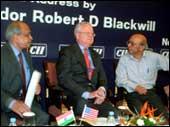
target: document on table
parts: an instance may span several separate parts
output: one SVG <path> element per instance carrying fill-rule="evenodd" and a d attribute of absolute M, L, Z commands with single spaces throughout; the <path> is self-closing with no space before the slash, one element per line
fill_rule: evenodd
<path fill-rule="evenodd" d="M 30 109 L 35 95 L 35 91 L 36 87 L 37 86 L 39 82 L 41 77 L 41 73 L 36 70 L 34 70 L 34 71 L 31 78 L 28 88 L 25 100 L 25 103 Z"/>

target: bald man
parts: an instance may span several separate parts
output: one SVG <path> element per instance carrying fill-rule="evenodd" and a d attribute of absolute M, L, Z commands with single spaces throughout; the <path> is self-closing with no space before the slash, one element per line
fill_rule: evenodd
<path fill-rule="evenodd" d="M 147 42 L 147 38 L 142 34 L 138 33 L 139 34 L 133 34 L 129 39 L 127 44 L 128 48 L 128 53 L 120 58 L 116 71 L 116 83 L 119 87 L 123 87 L 126 89 L 128 93 L 126 97 L 127 102 L 130 109 L 135 112 L 140 112 L 140 110 L 145 101 L 148 101 L 151 105 L 157 109 L 156 111 L 156 115 L 163 113 L 166 118 L 170 117 L 169 116 L 167 112 L 168 112 L 162 103 L 160 98 L 156 95 L 154 87 L 155 85 L 158 70 L 170 71 L 169 70 L 169 58 L 163 56 L 157 53 L 156 53 L 149 51 L 145 51 L 145 50 L 148 46 Z"/>

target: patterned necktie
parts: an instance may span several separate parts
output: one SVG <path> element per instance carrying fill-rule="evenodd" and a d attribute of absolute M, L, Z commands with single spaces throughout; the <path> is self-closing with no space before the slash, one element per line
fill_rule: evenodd
<path fill-rule="evenodd" d="M 22 55 L 20 52 L 18 56 L 19 57 L 19 61 L 21 69 L 21 73 L 22 85 L 22 99 L 25 99 L 26 93 L 26 83 L 25 72 L 23 62 Z"/>
<path fill-rule="evenodd" d="M 86 47 L 84 50 L 84 57 L 86 64 L 86 66 L 88 74 L 88 79 L 91 80 L 93 72 L 93 69 L 90 62 L 88 55 L 88 49 Z"/>

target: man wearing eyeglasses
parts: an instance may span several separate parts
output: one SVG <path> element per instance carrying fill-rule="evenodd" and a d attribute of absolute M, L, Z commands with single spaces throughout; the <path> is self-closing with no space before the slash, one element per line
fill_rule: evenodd
<path fill-rule="evenodd" d="M 94 36 L 95 36 L 93 28 L 90 23 L 86 22 L 81 22 L 76 25 L 74 31 L 75 38 L 77 43 L 74 44 L 60 51 L 59 58 L 58 69 L 59 83 L 64 89 L 68 94 L 68 100 L 70 105 L 73 105 L 75 112 L 75 114 L 80 116 L 82 114 L 85 103 L 87 106 L 95 108 L 99 110 L 99 116 L 108 116 L 108 112 L 111 111 L 115 111 L 116 116 L 118 112 L 110 103 L 109 103 L 105 101 L 106 95 L 106 89 L 107 81 L 106 77 L 101 61 L 100 57 L 91 47 L 94 41 Z"/>
<path fill-rule="evenodd" d="M 145 51 L 146 48 L 148 48 L 147 39 L 143 34 L 137 33 L 139 34 L 133 34 L 129 39 L 127 44 L 128 48 L 128 53 L 120 58 L 116 71 L 116 82 L 119 87 L 123 87 L 127 90 L 128 94 L 127 93 L 126 99 L 128 103 L 129 108 L 135 113 L 139 112 L 145 101 L 148 101 L 152 106 L 156 108 L 156 115 L 163 113 L 166 118 L 170 117 L 169 116 L 166 109 L 161 101 L 161 100 L 158 95 L 156 95 L 154 87 L 155 85 L 158 70 L 162 70 L 169 71 L 169 58 L 163 56 L 157 53 L 156 53 L 149 51 Z"/>

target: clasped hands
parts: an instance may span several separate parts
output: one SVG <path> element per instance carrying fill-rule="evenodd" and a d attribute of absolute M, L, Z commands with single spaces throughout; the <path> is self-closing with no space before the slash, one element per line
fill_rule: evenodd
<path fill-rule="evenodd" d="M 136 92 L 141 95 L 146 95 L 147 93 L 147 89 L 144 87 L 140 85 L 137 85 L 135 89 Z"/>
<path fill-rule="evenodd" d="M 99 88 L 98 89 L 90 93 L 91 98 L 94 98 L 95 99 L 94 104 L 99 104 L 103 103 L 106 97 L 106 94 L 104 90 L 105 89 Z"/>
<path fill-rule="evenodd" d="M 169 97 L 169 85 L 165 85 L 167 86 L 163 86 L 165 87 L 163 88 L 166 95 Z"/>
<path fill-rule="evenodd" d="M 11 110 L 17 114 L 21 117 L 23 118 L 23 113 L 26 112 L 30 112 L 31 110 L 30 109 L 23 101 L 19 100 L 15 100 L 14 104 L 12 106 Z M 35 91 L 35 95 L 39 95 L 41 90 L 40 84 L 38 84 Z"/>

